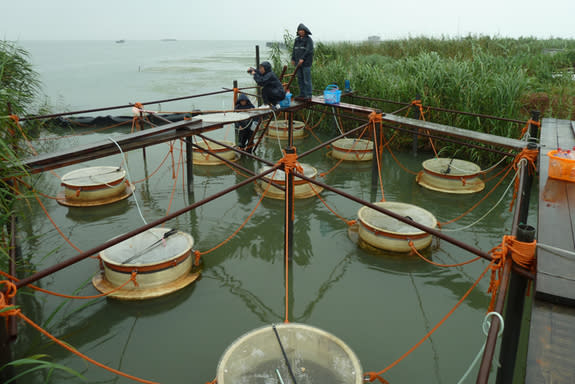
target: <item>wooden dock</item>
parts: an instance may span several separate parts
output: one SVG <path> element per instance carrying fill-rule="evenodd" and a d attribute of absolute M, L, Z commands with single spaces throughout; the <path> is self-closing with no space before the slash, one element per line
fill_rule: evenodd
<path fill-rule="evenodd" d="M 542 123 L 539 171 L 539 201 L 537 231 L 537 270 L 534 301 L 532 309 L 525 383 L 531 384 L 540 383 L 575 384 L 575 183 L 548 178 L 549 158 L 546 154 L 551 150 L 559 148 L 571 149 L 575 144 L 574 122 L 554 119 L 544 119 Z"/>

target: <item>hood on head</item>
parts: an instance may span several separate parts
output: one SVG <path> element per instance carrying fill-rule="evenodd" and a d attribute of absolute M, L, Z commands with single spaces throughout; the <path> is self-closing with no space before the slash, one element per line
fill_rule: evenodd
<path fill-rule="evenodd" d="M 270 72 L 272 68 L 271 64 L 267 61 L 265 61 L 260 64 L 261 67 L 262 65 L 263 69 L 264 67 L 265 73 Z"/>
<path fill-rule="evenodd" d="M 300 23 L 297 28 L 296 35 L 298 30 L 304 30 L 306 33 L 306 35 L 312 35 L 311 31 L 302 23 Z"/>
<path fill-rule="evenodd" d="M 242 93 L 240 93 L 238 97 L 237 102 L 244 100 L 248 101 L 248 102 L 250 101 L 247 95 Z"/>

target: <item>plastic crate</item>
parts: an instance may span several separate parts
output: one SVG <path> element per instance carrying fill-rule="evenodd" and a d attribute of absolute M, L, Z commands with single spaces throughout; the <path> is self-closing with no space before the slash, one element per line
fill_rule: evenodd
<path fill-rule="evenodd" d="M 575 182 L 575 158 L 569 158 L 569 153 L 565 151 L 556 150 L 552 150 L 547 153 L 549 157 L 549 161 L 548 176 L 550 178 L 562 180 L 571 182 Z"/>
<path fill-rule="evenodd" d="M 337 104 L 340 102 L 341 94 L 341 90 L 338 89 L 338 86 L 334 84 L 329 84 L 324 91 L 324 100 L 326 104 Z"/>

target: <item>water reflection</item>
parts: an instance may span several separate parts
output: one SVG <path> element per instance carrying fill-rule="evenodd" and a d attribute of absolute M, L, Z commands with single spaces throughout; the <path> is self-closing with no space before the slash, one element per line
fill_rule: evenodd
<path fill-rule="evenodd" d="M 124 215 L 132 207 L 128 199 L 125 199 L 114 203 L 95 207 L 69 207 L 65 217 L 79 224 L 97 222 L 106 219 L 110 219 L 114 217 Z"/>

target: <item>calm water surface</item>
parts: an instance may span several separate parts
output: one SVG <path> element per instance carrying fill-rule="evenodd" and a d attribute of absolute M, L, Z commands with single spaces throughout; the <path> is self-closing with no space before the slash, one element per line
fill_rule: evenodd
<path fill-rule="evenodd" d="M 228 243 L 205 256 L 202 278 L 181 291 L 162 298 L 140 302 L 124 302 L 106 298 L 87 301 L 67 300 L 35 292 L 19 296 L 23 311 L 48 330 L 96 360 L 133 375 L 163 383 L 203 383 L 215 377 L 218 360 L 228 345 L 241 335 L 260 326 L 284 321 L 283 201 L 264 199 L 244 228 Z M 488 264 L 482 261 L 456 268 L 437 268 L 412 255 L 394 255 L 364 250 L 349 238 L 348 226 L 328 210 L 318 198 L 296 201 L 294 253 L 289 320 L 319 327 L 341 338 L 358 356 L 364 371 L 379 371 L 393 362 L 422 338 L 454 306 Z M 71 109 L 98 107 L 216 90 L 242 75 L 246 65 L 251 65 L 254 43 L 245 43 L 241 49 L 228 42 L 209 46 L 204 53 L 195 55 L 192 42 L 139 42 L 119 44 L 96 42 L 93 50 L 75 41 L 61 54 L 39 67 Z M 195 167 L 193 191 L 188 194 L 180 166 L 180 143 L 175 143 L 174 157 L 159 166 L 171 147 L 166 143 L 147 148 L 147 161 L 139 150 L 127 154 L 127 163 L 118 155 L 56 170 L 57 175 L 91 165 L 124 165 L 134 182 L 147 178 L 160 166 L 160 170 L 136 186 L 135 196 L 148 223 L 245 179 L 225 166 Z M 481 347 L 485 337 L 481 329 L 489 300 L 486 277 L 443 326 L 411 355 L 383 376 L 394 383 L 454 383 L 461 377 Z M 42 196 L 41 201 L 58 227 L 78 248 L 85 250 L 144 224 L 133 198 L 99 208 L 68 208 Z M 247 185 L 166 224 L 192 234 L 198 250 L 205 252 L 223 241 L 243 223 L 261 198 L 252 185 Z M 382 164 L 386 200 L 414 204 L 429 210 L 440 221 L 447 221 L 471 207 L 485 192 L 468 196 L 446 195 L 418 187 L 413 175 L 401 170 L 389 154 L 383 155 Z M 20 224 L 23 257 L 27 264 L 19 274 L 25 276 L 78 254 L 61 237 L 37 203 L 29 207 L 22 205 Z M 28 327 L 22 325 L 16 347 L 17 358 L 39 353 L 51 355 L 53 361 L 81 372 L 89 383 L 132 383 L 85 362 L 49 342 Z M 511 227 L 510 192 L 491 214 L 471 228 L 450 234 L 486 252 L 498 243 Z M 39 285 L 61 293 L 96 294 L 90 278 L 99 271 L 96 259 L 88 259 L 42 280 Z M 370 165 L 342 165 L 320 180 L 368 201 L 380 200 L 381 194 L 372 194 Z M 43 140 L 36 143 L 44 152 L 116 137 L 129 131 L 124 128 L 57 140 Z M 449 264 L 465 261 L 473 256 L 444 241 L 436 242 L 424 253 L 436 262 Z M 355 219 L 360 206 L 326 190 L 321 194 L 331 208 L 346 219 Z M 444 229 L 458 229 L 473 222 L 490 210 L 504 192 L 503 186 L 469 215 Z M 52 172 L 31 177 L 37 190 L 52 196 L 61 191 L 59 179 Z M 322 150 L 301 160 L 324 172 L 336 163 Z M 281 156 L 278 141 L 266 139 L 257 154 L 275 162 Z M 399 154 L 400 162 L 417 172 L 430 154 Z M 318 144 L 312 135 L 295 143 L 300 153 Z M 204 107 L 218 108 L 231 103 L 229 94 Z M 81 85 L 78 67 L 88 70 L 93 81 Z M 233 139 L 233 129 L 226 126 L 213 137 Z M 58 372 L 53 382 L 83 382 Z M 100 89 L 91 87 L 107 74 L 115 78 Z M 241 165 L 256 170 L 262 166 L 250 159 L 240 159 Z M 43 383 L 43 377 L 38 374 L 24 382 Z M 32 54 L 52 51 L 51 47 L 37 47 Z M 118 50 L 130 51 L 129 55 L 112 55 Z M 331 132 L 323 132 L 323 140 L 331 136 Z M 111 57 L 99 57 L 109 51 Z"/>

